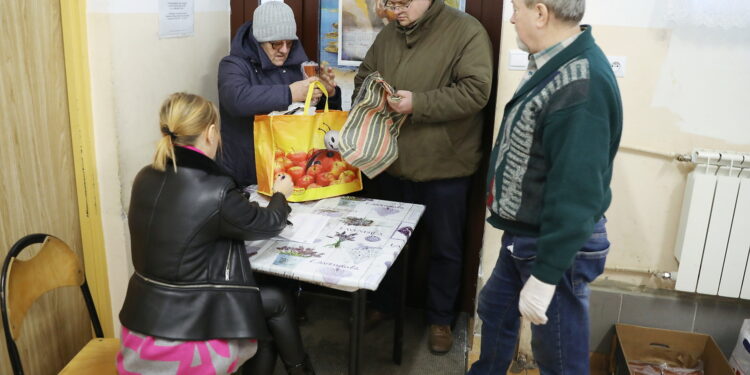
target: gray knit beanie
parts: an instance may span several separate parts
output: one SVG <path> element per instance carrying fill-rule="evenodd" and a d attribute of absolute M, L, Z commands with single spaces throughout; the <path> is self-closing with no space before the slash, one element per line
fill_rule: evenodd
<path fill-rule="evenodd" d="M 292 9 L 282 1 L 268 1 L 255 9 L 253 16 L 253 35 L 258 42 L 262 42 L 286 40 L 298 40 L 296 33 L 296 24 Z"/>

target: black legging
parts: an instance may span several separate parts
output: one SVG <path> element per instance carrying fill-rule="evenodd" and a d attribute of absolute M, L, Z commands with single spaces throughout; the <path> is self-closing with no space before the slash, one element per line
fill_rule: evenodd
<path fill-rule="evenodd" d="M 293 304 L 289 296 L 278 288 L 270 286 L 261 286 L 260 292 L 267 324 L 274 341 L 262 340 L 258 342 L 258 349 L 255 355 L 243 365 L 243 375 L 271 375 L 275 368 L 277 352 L 286 366 L 293 366 L 302 363 L 305 358 L 305 354 L 299 329 L 297 325 Z"/>

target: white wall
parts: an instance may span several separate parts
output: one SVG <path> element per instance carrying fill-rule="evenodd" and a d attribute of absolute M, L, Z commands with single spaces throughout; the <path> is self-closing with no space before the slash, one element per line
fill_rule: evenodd
<path fill-rule="evenodd" d="M 126 215 L 133 180 L 138 171 L 151 161 L 160 134 L 158 128 L 158 110 L 163 100 L 172 92 L 183 91 L 199 94 L 217 103 L 217 74 L 219 60 L 229 52 L 230 23 L 229 0 L 195 0 L 194 35 L 190 37 L 159 39 L 158 0 L 89 0 L 88 5 L 88 35 L 97 164 L 113 318 L 116 328 L 115 332 L 119 334 L 119 313 L 132 269 Z"/>
<path fill-rule="evenodd" d="M 628 57 L 627 76 L 619 79 L 625 107 L 624 147 L 618 156 L 613 184 L 614 201 L 608 213 L 613 248 L 607 266 L 674 271 L 678 266 L 672 254 L 684 184 L 688 169 L 669 159 L 648 153 L 634 152 L 626 147 L 649 150 L 665 154 L 688 152 L 697 147 L 750 151 L 750 136 L 744 114 L 750 77 L 743 69 L 750 65 L 750 31 L 739 28 L 703 27 L 674 11 L 676 6 L 689 0 L 589 0 L 586 21 L 594 26 L 594 37 L 607 54 Z M 189 91 L 217 101 L 216 80 L 218 62 L 229 50 L 229 0 L 195 0 L 195 35 L 186 38 L 158 39 L 158 2 L 153 0 L 89 0 L 88 5 L 88 31 L 97 162 L 114 323 L 117 319 L 131 271 L 126 214 L 133 179 L 138 170 L 150 161 L 158 136 L 157 111 L 164 98 L 174 91 Z M 508 70 L 508 51 L 515 46 L 515 32 L 508 20 L 512 8 L 506 4 L 499 74 L 498 108 L 502 108 L 515 89 L 523 72 Z M 498 254 L 500 232 L 487 226 L 480 277 L 489 276 Z M 637 274 L 608 271 L 602 279 L 611 279 L 637 285 L 654 283 L 653 279 Z"/>
<path fill-rule="evenodd" d="M 708 2 L 685 0 L 589 0 L 583 23 L 591 24 L 597 42 L 607 55 L 627 57 L 626 76 L 618 79 L 624 103 L 624 128 L 621 148 L 616 160 L 612 185 L 613 203 L 607 214 L 612 248 L 607 264 L 608 270 L 598 281 L 613 281 L 629 285 L 671 288 L 671 283 L 661 282 L 645 274 L 615 270 L 626 269 L 676 271 L 678 266 L 673 251 L 685 182 L 690 166 L 675 162 L 672 155 L 702 148 L 750 151 L 750 133 L 746 113 L 750 75 L 746 70 L 750 63 L 750 6 L 727 0 Z M 509 1 L 505 0 L 505 8 L 499 72 L 496 131 L 502 117 L 502 108 L 514 92 L 523 72 L 508 70 L 509 51 L 516 48 L 514 26 L 508 22 L 513 12 Z M 490 274 L 498 255 L 501 232 L 487 225 L 480 272 L 480 286 Z"/>

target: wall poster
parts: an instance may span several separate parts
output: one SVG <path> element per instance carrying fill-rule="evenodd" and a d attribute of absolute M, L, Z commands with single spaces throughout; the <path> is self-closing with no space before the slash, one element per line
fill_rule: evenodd
<path fill-rule="evenodd" d="M 338 64 L 345 66 L 358 66 L 364 58 L 367 51 L 380 30 L 387 24 L 395 19 L 395 14 L 385 8 L 385 0 L 339 0 L 338 19 L 339 30 L 338 41 Z M 444 0 L 447 5 L 463 10 L 465 9 L 465 0 Z"/>
<path fill-rule="evenodd" d="M 321 0 L 320 29 L 319 43 L 320 49 L 320 63 L 325 62 L 334 68 L 336 75 L 336 80 L 344 95 L 342 105 L 344 110 L 348 110 L 350 106 L 354 75 L 356 71 L 356 67 L 360 64 L 378 32 L 389 23 L 389 12 L 384 8 L 385 0 Z M 461 10 L 465 10 L 465 0 L 444 0 L 446 4 Z"/>

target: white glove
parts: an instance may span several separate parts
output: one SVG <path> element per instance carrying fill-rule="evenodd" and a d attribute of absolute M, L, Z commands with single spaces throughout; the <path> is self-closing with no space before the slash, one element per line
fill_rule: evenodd
<path fill-rule="evenodd" d="M 556 289 L 555 285 L 548 284 L 540 281 L 532 275 L 525 284 L 520 292 L 519 305 L 519 310 L 522 316 L 528 320 L 533 324 L 538 325 L 542 325 L 546 324 L 548 320 L 546 312 L 553 297 Z"/>

